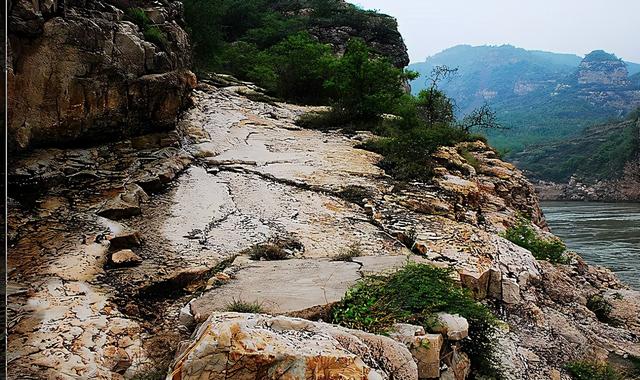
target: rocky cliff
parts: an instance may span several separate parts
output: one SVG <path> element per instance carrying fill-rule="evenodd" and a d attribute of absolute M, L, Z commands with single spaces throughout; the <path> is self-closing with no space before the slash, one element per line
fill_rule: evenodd
<path fill-rule="evenodd" d="M 562 266 L 536 260 L 530 252 L 499 236 L 521 214 L 529 215 L 542 235 L 546 225 L 531 185 L 515 167 L 499 160 L 491 149 L 479 142 L 441 149 L 435 155 L 437 175 L 431 183 L 396 183 L 376 165 L 381 156 L 355 148 L 368 134 L 351 136 L 300 129 L 294 120 L 308 108 L 248 100 L 243 85 L 219 88 L 201 84 L 177 131 L 148 135 L 88 149 L 38 149 L 18 161 L 10 173 L 9 250 L 9 378 L 40 377 L 117 379 L 143 375 L 179 379 L 206 378 L 331 378 L 368 379 L 466 378 L 475 359 L 461 348 L 468 334 L 466 321 L 453 315 L 440 315 L 444 329 L 425 331 L 424 327 L 400 325 L 387 337 L 323 323 L 327 309 L 364 275 L 392 271 L 410 261 L 453 268 L 456 280 L 492 309 L 502 322 L 494 342 L 507 379 L 569 379 L 563 364 L 578 359 L 610 360 L 625 364 L 625 358 L 640 356 L 640 295 L 621 284 L 609 271 L 589 266 L 578 255 Z M 260 243 L 278 246 L 286 251 L 285 261 L 252 260 L 251 249 Z M 606 300 L 617 323 L 605 323 L 586 305 L 596 296 Z M 235 301 L 257 302 L 268 315 L 225 313 Z M 357 247 L 358 256 L 349 261 L 331 260 L 349 247 Z"/>
<path fill-rule="evenodd" d="M 15 0 L 9 2 L 9 46 L 8 57 L 9 119 L 8 130 L 9 146 L 15 151 L 38 146 L 57 146 L 81 142 L 92 143 L 164 129 L 171 129 L 175 124 L 179 110 L 185 107 L 186 95 L 195 84 L 195 77 L 188 70 L 190 63 L 189 39 L 182 26 L 182 4 L 177 1 L 158 2 L 113 0 L 93 1 L 71 0 L 65 1 Z"/>

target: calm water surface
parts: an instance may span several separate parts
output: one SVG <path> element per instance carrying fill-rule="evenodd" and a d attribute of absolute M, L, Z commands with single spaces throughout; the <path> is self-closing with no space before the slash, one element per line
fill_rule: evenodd
<path fill-rule="evenodd" d="M 610 268 L 617 274 L 619 278 L 635 289 L 640 289 L 640 203 L 607 203 L 585 202 L 542 202 L 541 205 L 553 233 L 563 239 L 570 250 L 578 252 L 589 263 Z"/>

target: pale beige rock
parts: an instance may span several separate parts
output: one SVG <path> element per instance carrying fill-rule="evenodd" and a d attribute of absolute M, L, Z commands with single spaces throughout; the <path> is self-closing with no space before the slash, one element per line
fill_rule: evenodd
<path fill-rule="evenodd" d="M 393 378 L 413 380 L 418 378 L 417 368 L 405 346 L 387 337 L 374 335 L 321 323 L 292 318 L 249 314 L 223 313 L 213 315 L 199 328 L 189 346 L 177 356 L 167 380 L 184 380 L 225 377 L 232 368 L 234 379 L 255 379 L 257 370 L 264 371 L 263 378 L 284 379 L 346 379 L 361 380 L 388 379 L 393 373 Z"/>
<path fill-rule="evenodd" d="M 438 378 L 440 375 L 440 354 L 444 341 L 442 334 L 425 334 L 423 327 L 406 324 L 395 324 L 392 331 L 389 334 L 390 337 L 406 345 L 417 365 L 418 369 L 418 378 L 423 379 Z"/>
<path fill-rule="evenodd" d="M 121 250 L 114 252 L 111 256 L 111 263 L 115 266 L 127 266 L 136 265 L 142 262 L 142 258 L 141 258 L 130 249 Z"/>
<path fill-rule="evenodd" d="M 468 335 L 469 325 L 466 319 L 460 315 L 444 313 L 437 313 L 438 323 L 432 330 L 445 335 L 450 340 L 455 341 L 465 339 Z"/>

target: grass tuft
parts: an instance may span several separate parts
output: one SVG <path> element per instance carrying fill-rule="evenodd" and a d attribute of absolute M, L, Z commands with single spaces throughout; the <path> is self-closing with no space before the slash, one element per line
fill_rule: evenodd
<path fill-rule="evenodd" d="M 611 366 L 607 363 L 600 363 L 592 361 L 574 361 L 565 366 L 566 370 L 570 373 L 573 379 L 580 380 L 622 380 L 625 378 L 620 374 Z"/>
<path fill-rule="evenodd" d="M 230 303 L 225 306 L 225 311 L 231 312 L 244 313 L 261 314 L 265 312 L 264 311 L 262 304 L 256 301 L 252 302 L 249 302 L 237 299 L 234 298 Z"/>
<path fill-rule="evenodd" d="M 359 244 L 353 242 L 349 247 L 338 254 L 336 256 L 332 257 L 331 261 L 335 261 L 352 262 L 354 257 L 359 257 L 363 256 L 363 252 Z"/>
<path fill-rule="evenodd" d="M 243 251 L 242 254 L 248 255 L 251 260 L 260 260 L 271 261 L 284 260 L 292 258 L 295 252 L 304 250 L 303 245 L 297 241 L 289 238 L 273 238 L 266 242 L 254 245 L 251 247 Z"/>

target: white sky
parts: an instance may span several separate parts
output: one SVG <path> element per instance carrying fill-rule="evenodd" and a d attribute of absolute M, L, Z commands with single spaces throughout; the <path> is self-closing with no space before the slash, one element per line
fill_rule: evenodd
<path fill-rule="evenodd" d="M 593 50 L 602 49 L 628 61 L 640 63 L 640 0 L 347 0 L 366 9 L 375 9 L 398 18 L 400 30 L 408 47 L 411 62 L 421 62 L 428 56 L 458 44 L 482 45 L 486 44 L 493 45 L 510 44 L 527 49 L 584 55 Z"/>

